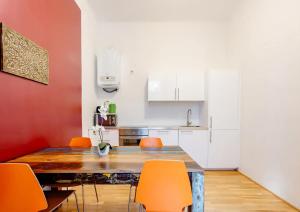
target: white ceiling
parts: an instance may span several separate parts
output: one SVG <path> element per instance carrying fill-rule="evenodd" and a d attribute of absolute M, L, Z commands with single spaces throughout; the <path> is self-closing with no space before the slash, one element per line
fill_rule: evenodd
<path fill-rule="evenodd" d="M 152 21 L 197 21 L 210 20 L 217 21 L 228 20 L 233 12 L 239 0 L 87 0 L 99 21 L 125 22 Z"/>

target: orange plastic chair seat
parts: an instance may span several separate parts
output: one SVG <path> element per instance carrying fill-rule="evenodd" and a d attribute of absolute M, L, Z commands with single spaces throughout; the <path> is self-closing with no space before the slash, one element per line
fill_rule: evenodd
<path fill-rule="evenodd" d="M 142 138 L 139 145 L 142 148 L 159 148 L 163 147 L 163 144 L 160 138 L 145 137 L 147 138 Z"/>
<path fill-rule="evenodd" d="M 73 147 L 77 148 L 75 147 L 82 148 L 90 148 L 92 145 L 90 138 L 84 137 L 75 137 L 73 138 L 72 138 L 69 144 L 69 146 L 75 148 Z"/>
<path fill-rule="evenodd" d="M 142 171 L 137 189 L 136 197 L 136 201 L 144 205 L 147 212 L 153 211 L 157 212 L 160 211 L 169 212 L 182 211 L 184 207 L 188 206 L 192 204 L 192 195 L 190 182 L 186 167 L 183 161 L 161 160 L 153 160 L 145 162 Z"/>

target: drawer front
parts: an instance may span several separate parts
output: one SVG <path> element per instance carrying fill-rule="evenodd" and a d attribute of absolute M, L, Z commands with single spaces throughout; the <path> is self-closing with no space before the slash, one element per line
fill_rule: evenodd
<path fill-rule="evenodd" d="M 157 137 L 162 139 L 163 145 L 168 146 L 177 146 L 178 144 L 178 130 L 149 130 L 149 137 Z"/>
<path fill-rule="evenodd" d="M 117 130 L 107 130 L 103 131 L 103 141 L 109 143 L 113 146 L 119 146 L 119 131 Z"/>

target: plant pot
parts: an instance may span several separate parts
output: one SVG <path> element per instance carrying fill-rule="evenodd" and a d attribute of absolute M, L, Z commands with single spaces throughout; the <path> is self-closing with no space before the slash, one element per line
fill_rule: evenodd
<path fill-rule="evenodd" d="M 108 155 L 110 150 L 110 146 L 108 145 L 102 150 L 101 151 L 98 145 L 97 147 L 98 153 L 100 156 L 104 156 Z"/>

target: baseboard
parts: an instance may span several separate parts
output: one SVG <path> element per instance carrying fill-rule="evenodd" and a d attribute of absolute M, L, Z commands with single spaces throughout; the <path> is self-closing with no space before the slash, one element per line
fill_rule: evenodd
<path fill-rule="evenodd" d="M 238 171 L 238 168 L 220 168 L 222 169 L 218 168 L 204 168 L 204 171 Z"/>

